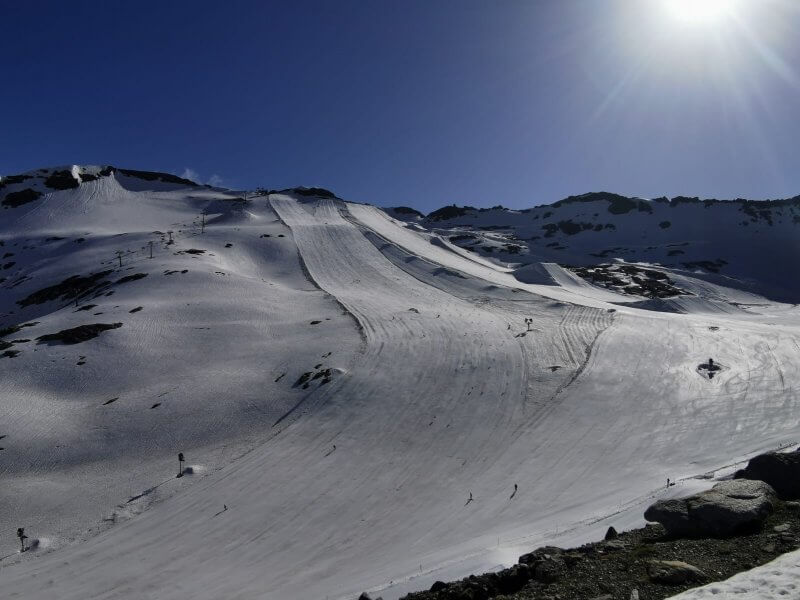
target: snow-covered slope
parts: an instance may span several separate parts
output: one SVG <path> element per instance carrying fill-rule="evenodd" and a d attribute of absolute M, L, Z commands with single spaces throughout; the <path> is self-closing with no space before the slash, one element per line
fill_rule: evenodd
<path fill-rule="evenodd" d="M 32 184 L 42 195 L 0 212 L 0 251 L 12 253 L 0 287 L 0 327 L 11 355 L 0 358 L 0 522 L 2 532 L 22 526 L 38 543 L 35 551 L 17 554 L 13 536 L 0 537 L 4 598 L 352 598 L 367 588 L 391 599 L 437 580 L 507 563 L 540 541 L 567 543 L 595 535 L 600 527 L 634 525 L 651 498 L 700 486 L 713 471 L 758 452 L 798 440 L 799 309 L 682 274 L 669 274 L 690 293 L 639 309 L 645 300 L 595 285 L 554 263 L 527 265 L 525 276 L 415 223 L 401 221 L 372 206 L 347 203 L 319 190 L 251 196 L 122 170 L 70 168 L 74 180 L 95 172 L 98 178 L 59 191 L 46 187 L 52 170 L 1 191 Z M 82 325 L 113 325 L 77 345 L 38 338 Z M 696 368 L 710 355 L 723 367 L 712 380 Z M 177 451 L 185 454 L 192 472 L 175 479 Z M 666 476 L 682 483 L 664 491 Z"/>

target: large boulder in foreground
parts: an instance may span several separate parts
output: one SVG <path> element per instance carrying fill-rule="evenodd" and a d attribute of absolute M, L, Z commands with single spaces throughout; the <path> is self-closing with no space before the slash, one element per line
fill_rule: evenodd
<path fill-rule="evenodd" d="M 650 506 L 644 514 L 646 520 L 661 523 L 669 535 L 694 537 L 703 536 L 721 537 L 733 534 L 743 530 L 760 526 L 772 511 L 776 497 L 774 489 L 763 481 L 740 479 L 720 482 L 711 489 L 692 496 L 680 499 L 661 500 Z"/>
<path fill-rule="evenodd" d="M 746 468 L 736 473 L 736 478 L 764 481 L 774 488 L 779 496 L 785 499 L 795 499 L 800 498 L 800 449 L 790 452 L 772 452 L 756 456 L 750 460 Z"/>

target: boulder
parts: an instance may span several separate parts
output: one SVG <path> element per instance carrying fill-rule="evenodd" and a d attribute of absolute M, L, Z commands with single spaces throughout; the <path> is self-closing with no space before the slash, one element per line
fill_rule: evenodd
<path fill-rule="evenodd" d="M 684 562 L 678 561 L 651 561 L 648 566 L 648 576 L 652 582 L 670 585 L 679 585 L 691 582 L 701 582 L 707 579 L 706 574 L 698 568 Z"/>
<path fill-rule="evenodd" d="M 685 498 L 658 501 L 649 507 L 644 514 L 646 520 L 661 523 L 665 528 L 668 535 L 679 536 L 726 536 L 747 528 L 760 526 L 774 508 L 775 494 L 773 488 L 764 482 L 740 479 L 721 482 L 709 490 Z"/>
<path fill-rule="evenodd" d="M 559 558 L 549 558 L 535 563 L 533 574 L 533 579 L 540 582 L 547 584 L 555 582 L 559 580 L 564 569 L 565 565 L 564 561 Z"/>
<path fill-rule="evenodd" d="M 552 546 L 544 546 L 524 555 L 520 556 L 518 560 L 519 564 L 534 564 L 542 560 L 550 559 L 550 558 L 561 555 L 563 553 L 563 549 Z"/>
<path fill-rule="evenodd" d="M 737 472 L 735 478 L 740 479 L 759 480 L 768 483 L 782 499 L 800 499 L 800 449 L 791 452 L 772 452 L 756 456 L 750 460 L 746 468 Z"/>
<path fill-rule="evenodd" d="M 518 591 L 531 579 L 532 574 L 528 565 L 522 564 L 518 564 L 497 573 L 497 586 L 501 594 L 510 594 Z"/>
<path fill-rule="evenodd" d="M 615 539 L 618 537 L 618 533 L 614 527 L 610 526 L 607 531 L 604 538 L 606 541 Z"/>

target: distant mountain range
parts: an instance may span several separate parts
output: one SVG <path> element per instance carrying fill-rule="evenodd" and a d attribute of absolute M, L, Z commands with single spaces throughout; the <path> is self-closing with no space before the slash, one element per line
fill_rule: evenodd
<path fill-rule="evenodd" d="M 800 297 L 800 267 L 796 257 L 800 256 L 800 196 L 782 200 L 755 201 L 740 199 L 730 201 L 681 197 L 647 200 L 600 192 L 570 197 L 551 204 L 515 211 L 499 206 L 484 208 L 449 205 L 425 215 L 409 207 L 392 207 L 386 211 L 395 218 L 441 234 L 455 244 L 476 254 L 509 263 L 524 265 L 539 262 L 553 262 L 566 265 L 587 266 L 619 259 L 628 262 L 655 264 L 725 285 L 761 294 L 774 300 L 797 302 Z"/>

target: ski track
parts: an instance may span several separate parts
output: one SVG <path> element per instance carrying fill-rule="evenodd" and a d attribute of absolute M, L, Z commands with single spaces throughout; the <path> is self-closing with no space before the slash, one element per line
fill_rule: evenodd
<path fill-rule="evenodd" d="M 517 554 L 543 541 L 572 541 L 598 523 L 639 523 L 643 502 L 663 495 L 666 476 L 679 482 L 797 438 L 797 325 L 790 322 L 780 333 L 753 320 L 753 316 L 650 313 L 608 304 L 616 295 L 583 286 L 575 293 L 563 287 L 519 283 L 507 271 L 448 248 L 448 244 L 405 229 L 374 208 L 331 200 L 301 200 L 274 194 L 263 202 L 265 216 L 273 211 L 290 230 L 306 275 L 356 320 L 362 337 L 355 358 L 332 382 L 297 399 L 262 442 L 220 470 L 198 479 L 182 492 L 161 498 L 156 488 L 147 511 L 82 542 L 3 568 L 2 598 L 81 599 L 159 598 L 163 600 L 354 598 L 366 588 L 389 600 L 449 574 L 455 576 L 513 561 Z M 712 354 L 727 368 L 712 381 L 697 376 L 696 366 Z M 148 321 L 134 336 L 138 348 L 157 336 L 158 321 Z M 272 336 L 270 320 L 262 314 L 259 329 Z M 525 331 L 524 317 L 533 318 L 532 332 Z M 247 277 L 259 277 L 259 266 L 254 263 Z M 508 500 L 515 482 L 520 493 Z M 720 331 L 708 330 L 712 318 Z"/>

